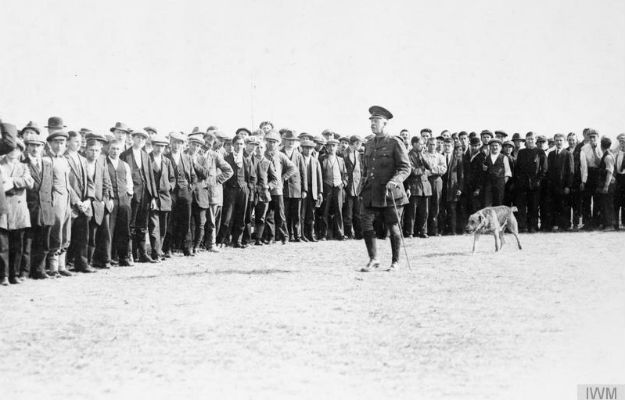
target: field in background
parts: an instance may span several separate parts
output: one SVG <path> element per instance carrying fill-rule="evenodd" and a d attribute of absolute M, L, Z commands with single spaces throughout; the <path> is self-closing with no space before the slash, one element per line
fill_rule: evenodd
<path fill-rule="evenodd" d="M 363 242 L 354 241 L 266 246 L 242 250 L 228 249 L 218 255 L 204 253 L 194 258 L 177 257 L 160 265 L 141 265 L 50 281 L 35 281 L 0 289 L 0 385 L 5 399 L 35 398 L 58 399 L 108 398 L 422 398 L 574 398 L 577 383 L 625 383 L 625 233 L 575 233 L 520 235 L 524 250 L 517 250 L 510 235 L 502 252 L 495 254 L 492 237 L 482 236 L 476 256 L 470 254 L 471 236 L 406 240 L 413 270 L 402 269 L 393 273 L 355 273 L 367 260 Z M 382 263 L 390 262 L 389 243 L 379 241 Z"/>

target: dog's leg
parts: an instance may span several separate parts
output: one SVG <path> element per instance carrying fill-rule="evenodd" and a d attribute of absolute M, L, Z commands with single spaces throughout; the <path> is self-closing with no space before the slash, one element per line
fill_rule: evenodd
<path fill-rule="evenodd" d="M 511 213 L 509 217 L 508 223 L 507 226 L 508 231 L 513 234 L 516 239 L 518 246 L 519 250 L 522 250 L 522 248 L 518 234 L 518 223 L 513 213 Z"/>
<path fill-rule="evenodd" d="M 521 250 L 522 250 L 522 247 L 517 233 L 515 232 L 513 232 L 513 234 L 516 239 L 518 245 L 518 249 Z"/>
<path fill-rule="evenodd" d="M 499 239 L 500 241 L 499 234 L 499 233 L 496 229 L 493 233 L 493 234 L 495 238 L 495 252 L 498 252 L 500 248 L 500 246 Z"/>
<path fill-rule="evenodd" d="M 505 242 L 504 236 L 505 230 L 501 229 L 499 233 L 500 241 L 500 249 L 502 249 Z"/>
<path fill-rule="evenodd" d="M 474 254 L 476 249 L 476 245 L 478 241 L 479 237 L 479 233 L 477 232 L 475 232 L 474 237 L 472 252 L 472 254 Z"/>

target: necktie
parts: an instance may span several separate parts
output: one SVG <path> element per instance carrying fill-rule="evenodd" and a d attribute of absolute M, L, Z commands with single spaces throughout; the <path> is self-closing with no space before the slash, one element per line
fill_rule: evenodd
<path fill-rule="evenodd" d="M 598 167 L 600 163 L 600 158 L 597 154 L 597 152 L 596 147 L 591 147 L 593 154 L 593 158 L 595 167 Z"/>

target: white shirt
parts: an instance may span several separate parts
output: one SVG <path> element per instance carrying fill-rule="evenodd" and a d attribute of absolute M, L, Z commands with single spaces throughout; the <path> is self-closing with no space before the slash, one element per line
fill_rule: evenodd
<path fill-rule="evenodd" d="M 622 167 L 624 162 L 625 162 L 625 152 L 621 150 L 618 150 L 615 154 L 615 167 L 614 165 L 615 170 L 614 173 L 617 174 L 625 174 L 625 171 L 621 172 Z"/>
<path fill-rule="evenodd" d="M 581 179 L 582 183 L 586 183 L 588 176 L 588 168 L 598 168 L 602 155 L 600 147 L 598 145 L 593 149 L 589 142 L 582 146 L 580 154 L 580 163 Z"/>
<path fill-rule="evenodd" d="M 504 167 L 504 173 L 505 177 L 512 177 L 512 174 L 510 166 L 508 157 L 504 155 L 503 159 Z M 500 154 L 490 154 L 489 156 L 493 165 L 496 161 L 499 155 Z"/>
<path fill-rule="evenodd" d="M 177 166 L 178 165 L 180 164 L 181 154 L 180 152 L 176 153 L 173 153 L 172 151 L 171 155 Z"/>
<path fill-rule="evenodd" d="M 132 151 L 135 162 L 138 165 L 136 166 L 142 167 L 142 159 L 141 154 L 142 150 L 140 149 L 135 149 L 133 146 Z"/>
<path fill-rule="evenodd" d="M 157 155 L 153 153 L 152 154 L 154 160 L 154 164 L 158 165 L 160 169 L 160 167 L 162 158 L 162 156 L 161 154 Z"/>
<path fill-rule="evenodd" d="M 87 172 L 87 176 L 91 179 L 93 180 L 95 176 L 95 160 L 94 160 L 91 162 L 87 161 L 86 166 Z"/>

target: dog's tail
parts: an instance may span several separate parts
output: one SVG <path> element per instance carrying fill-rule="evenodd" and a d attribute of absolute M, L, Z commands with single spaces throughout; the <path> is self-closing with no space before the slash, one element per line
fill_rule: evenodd
<path fill-rule="evenodd" d="M 515 206 L 511 206 L 510 208 L 512 212 L 518 212 L 518 208 Z"/>

